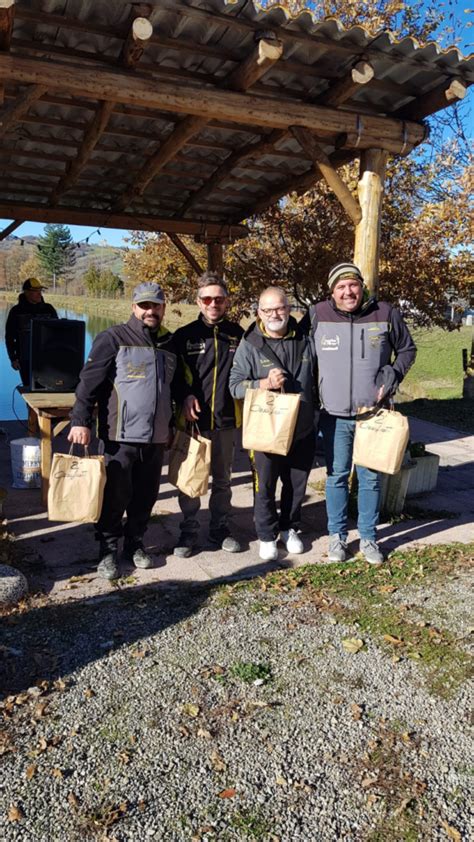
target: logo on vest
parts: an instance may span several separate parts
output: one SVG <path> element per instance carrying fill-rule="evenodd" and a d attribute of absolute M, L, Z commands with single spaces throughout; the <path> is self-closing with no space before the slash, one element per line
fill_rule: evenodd
<path fill-rule="evenodd" d="M 186 350 L 189 355 L 204 354 L 205 352 L 205 340 L 203 339 L 196 342 L 189 340 L 186 343 Z"/>
<path fill-rule="evenodd" d="M 321 342 L 320 343 L 322 351 L 335 351 L 339 350 L 340 339 L 338 335 L 334 337 L 327 337 L 324 333 L 321 338 Z"/>

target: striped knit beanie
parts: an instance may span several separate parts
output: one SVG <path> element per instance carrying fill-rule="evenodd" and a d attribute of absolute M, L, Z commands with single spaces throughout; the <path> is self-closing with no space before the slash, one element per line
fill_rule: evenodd
<path fill-rule="evenodd" d="M 356 279 L 363 285 L 364 281 L 360 269 L 355 264 L 347 262 L 342 262 L 335 265 L 330 271 L 328 277 L 328 282 L 329 290 L 332 292 L 334 286 L 337 281 L 345 279 Z"/>

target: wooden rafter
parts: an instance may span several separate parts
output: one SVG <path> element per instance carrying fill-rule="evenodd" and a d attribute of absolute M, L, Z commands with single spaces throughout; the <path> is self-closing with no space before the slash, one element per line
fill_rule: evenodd
<path fill-rule="evenodd" d="M 203 270 L 201 266 L 197 260 L 192 254 L 177 234 L 171 232 L 167 234 L 167 235 L 171 241 L 184 257 L 196 273 L 199 275 L 203 274 Z"/>
<path fill-rule="evenodd" d="M 136 17 L 132 24 L 130 31 L 122 49 L 119 63 L 126 67 L 131 67 L 136 65 L 141 58 L 153 34 L 153 27 L 149 20 L 145 17 Z"/>
<path fill-rule="evenodd" d="M 0 0 L 0 50 L 5 51 L 9 51 L 13 26 L 15 7 L 15 0 Z"/>
<path fill-rule="evenodd" d="M 465 97 L 467 90 L 466 85 L 459 80 L 455 79 L 445 83 L 405 106 L 397 112 L 397 116 L 407 119 L 411 119 L 415 114 L 417 120 L 423 119 L 461 100 Z"/>
<path fill-rule="evenodd" d="M 3 109 L 0 115 L 0 137 L 3 137 L 12 127 L 16 122 L 20 121 L 30 108 L 48 89 L 40 84 L 34 84 L 27 87 L 19 97 Z"/>
<path fill-rule="evenodd" d="M 147 214 L 141 214 L 113 213 L 92 207 L 73 208 L 64 206 L 60 206 L 53 208 L 37 204 L 12 202 L 3 200 L 0 204 L 0 218 L 14 218 L 47 223 L 63 223 L 69 225 L 96 225 L 101 228 L 120 228 L 136 230 L 157 231 L 194 235 L 201 233 L 205 229 L 209 237 L 224 238 L 230 242 L 236 239 L 247 236 L 248 232 L 244 226 L 237 224 L 210 223 L 206 221 L 205 226 L 201 221 L 168 219 Z"/>
<path fill-rule="evenodd" d="M 167 139 L 143 166 L 136 176 L 135 183 L 132 189 L 122 196 L 115 206 L 119 211 L 131 205 L 135 197 L 144 193 L 148 186 L 161 170 L 188 142 L 194 135 L 199 134 L 209 121 L 206 117 L 195 115 L 185 117 L 175 128 Z M 250 86 L 268 70 L 282 55 L 282 47 L 280 43 L 261 38 L 256 47 L 244 62 L 235 69 L 226 80 L 226 87 L 236 90 L 244 90 Z"/>
<path fill-rule="evenodd" d="M 260 140 L 230 154 L 224 161 L 215 171 L 212 176 L 199 190 L 195 191 L 184 204 L 181 210 L 181 215 L 184 216 L 192 206 L 206 198 L 224 179 L 229 177 L 232 171 L 238 166 L 253 157 L 262 156 L 269 152 L 273 152 L 276 144 L 288 136 L 286 130 L 275 130 L 268 136 L 266 136 Z"/>
<path fill-rule="evenodd" d="M 23 220 L 15 220 L 4 228 L 0 233 L 0 241 L 3 240 L 7 237 L 14 231 L 20 227 L 23 223 Z"/>
<path fill-rule="evenodd" d="M 329 90 L 318 98 L 318 102 L 322 104 L 337 107 L 351 98 L 355 92 L 372 80 L 374 76 L 374 70 L 371 64 L 365 61 L 361 61 L 356 64 L 344 77 L 330 86 Z"/>
<path fill-rule="evenodd" d="M 313 162 L 337 197 L 348 216 L 355 225 L 359 223 L 362 217 L 362 212 L 359 204 L 352 194 L 347 186 L 331 163 L 329 158 L 310 132 L 306 129 L 294 125 L 291 130 L 293 135 L 301 146 L 311 158 Z"/>

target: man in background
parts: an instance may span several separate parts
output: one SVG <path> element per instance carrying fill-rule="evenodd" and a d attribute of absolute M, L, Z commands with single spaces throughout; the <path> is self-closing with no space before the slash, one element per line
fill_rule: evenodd
<path fill-rule="evenodd" d="M 38 279 L 32 277 L 25 280 L 17 304 L 13 306 L 9 312 L 6 323 L 5 336 L 7 352 L 13 369 L 19 371 L 23 386 L 30 386 L 30 347 L 31 323 L 33 319 L 58 318 L 55 308 L 44 300 L 42 293 L 47 289 Z"/>
<path fill-rule="evenodd" d="M 236 349 L 243 334 L 243 329 L 236 323 L 225 317 L 230 302 L 226 285 L 218 273 L 207 271 L 199 278 L 197 300 L 200 313 L 196 320 L 176 331 L 174 338 L 191 395 L 185 401 L 182 409 L 184 418 L 188 422 L 197 422 L 201 435 L 211 440 L 211 466 L 212 486 L 209 501 L 210 520 L 209 537 L 211 543 L 229 552 L 239 552 L 242 547 L 230 531 L 231 503 L 231 476 L 234 453 L 235 429 L 241 423 L 238 403 L 232 397 L 229 390 L 229 374 Z M 180 527 L 181 531 L 174 554 L 179 557 L 190 557 L 196 545 L 199 526 L 198 514 L 200 507 L 200 497 L 192 498 L 180 492 L 179 502 L 183 517 Z"/>

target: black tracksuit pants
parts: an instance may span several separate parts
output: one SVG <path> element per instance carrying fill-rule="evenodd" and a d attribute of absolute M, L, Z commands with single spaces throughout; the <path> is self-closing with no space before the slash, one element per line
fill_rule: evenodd
<path fill-rule="evenodd" d="M 101 515 L 96 527 L 96 536 L 100 542 L 101 551 L 117 549 L 120 537 L 124 535 L 125 541 L 132 543 L 142 541 L 153 507 L 158 495 L 165 444 L 132 444 L 107 441 L 104 445 L 107 478 Z M 122 526 L 122 520 L 125 512 L 127 516 L 126 524 Z"/>
<path fill-rule="evenodd" d="M 274 541 L 280 531 L 299 527 L 301 508 L 306 490 L 307 482 L 314 458 L 316 438 L 315 431 L 307 436 L 294 442 L 287 456 L 281 456 L 262 452 L 254 451 L 251 458 L 253 471 L 254 493 L 254 519 L 258 539 L 262 541 Z M 276 487 L 279 477 L 282 484 L 280 504 L 280 515 L 278 516 L 276 500 Z"/>

